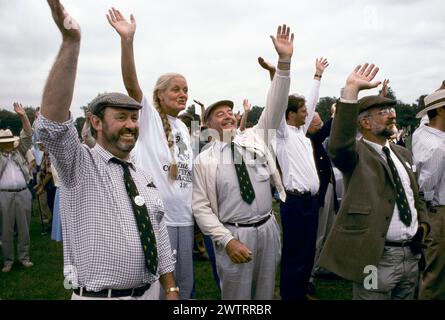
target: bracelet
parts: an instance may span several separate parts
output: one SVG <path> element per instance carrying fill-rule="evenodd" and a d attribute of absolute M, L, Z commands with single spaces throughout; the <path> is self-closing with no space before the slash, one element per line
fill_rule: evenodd
<path fill-rule="evenodd" d="M 291 59 L 290 58 L 286 59 L 281 59 L 281 58 L 277 61 L 280 63 L 285 63 L 290 64 L 291 63 Z"/>
<path fill-rule="evenodd" d="M 179 294 L 179 287 L 175 286 L 177 287 L 171 287 L 166 290 L 166 294 L 170 293 L 171 292 L 178 292 Z"/>
<path fill-rule="evenodd" d="M 317 77 L 321 79 L 323 77 L 321 75 L 315 74 L 314 77 Z"/>

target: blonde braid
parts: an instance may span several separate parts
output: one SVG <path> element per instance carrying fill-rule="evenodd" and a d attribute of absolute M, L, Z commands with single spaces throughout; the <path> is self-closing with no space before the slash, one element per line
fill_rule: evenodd
<path fill-rule="evenodd" d="M 175 154 L 174 149 L 175 151 L 175 139 L 173 135 L 172 131 L 168 118 L 166 114 L 161 108 L 159 105 L 159 103 L 157 96 L 154 100 L 155 100 L 155 107 L 160 115 L 168 145 L 168 147 L 170 151 L 172 159 L 169 170 L 169 178 L 174 181 L 177 178 L 178 174 L 178 165 L 176 161 Z"/>

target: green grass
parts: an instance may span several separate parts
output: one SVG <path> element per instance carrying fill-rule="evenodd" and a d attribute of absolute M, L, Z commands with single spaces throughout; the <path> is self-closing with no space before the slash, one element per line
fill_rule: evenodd
<path fill-rule="evenodd" d="M 24 268 L 20 263 L 16 262 L 13 267 L 12 271 L 8 273 L 0 273 L 0 299 L 13 300 L 61 300 L 70 299 L 71 295 L 71 291 L 64 288 L 63 283 L 63 263 L 62 244 L 51 240 L 49 234 L 45 235 L 41 235 L 41 228 L 39 216 L 36 209 L 32 218 L 30 233 L 31 241 L 31 249 L 30 256 L 35 265 L 31 268 Z M 195 261 L 195 299 L 200 300 L 212 300 L 219 299 L 219 293 L 213 278 L 209 261 Z M 352 286 L 350 282 L 345 280 L 332 280 L 316 279 L 315 283 L 317 288 L 316 298 L 325 300 L 332 299 L 351 299 L 352 295 Z M 276 286 L 275 295 L 275 299 L 279 299 L 279 290 Z M 279 272 L 277 272 L 277 284 L 279 284 Z M 0 251 L 0 261 L 4 260 Z"/>

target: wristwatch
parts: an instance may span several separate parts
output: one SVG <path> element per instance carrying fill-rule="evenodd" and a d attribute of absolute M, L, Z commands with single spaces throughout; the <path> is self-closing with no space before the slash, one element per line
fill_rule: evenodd
<path fill-rule="evenodd" d="M 170 293 L 171 292 L 178 292 L 179 294 L 180 289 L 179 291 L 179 287 L 175 286 L 177 287 L 171 287 L 166 290 L 166 294 Z"/>

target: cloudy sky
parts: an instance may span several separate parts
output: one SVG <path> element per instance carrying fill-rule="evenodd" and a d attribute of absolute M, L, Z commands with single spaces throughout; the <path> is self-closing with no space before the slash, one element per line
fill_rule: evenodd
<path fill-rule="evenodd" d="M 268 76 L 257 64 L 258 55 L 276 63 L 277 57 L 269 35 L 274 34 L 278 24 L 287 23 L 295 34 L 291 92 L 307 93 L 314 70 L 315 57 L 328 57 L 330 65 L 323 76 L 320 96 L 338 96 L 346 77 L 356 65 L 366 61 L 376 63 L 381 69 L 377 78 L 390 78 L 390 84 L 399 100 L 413 104 L 420 94 L 433 92 L 445 78 L 444 52 L 445 4 L 444 0 L 418 1 L 414 0 L 308 1 L 286 0 L 149 0 L 64 0 L 63 4 L 82 27 L 82 45 L 72 110 L 75 117 L 81 115 L 80 106 L 85 105 L 99 92 L 124 91 L 120 71 L 120 43 L 116 32 L 109 25 L 104 14 L 113 5 L 127 16 L 133 12 L 138 23 L 135 42 L 136 62 L 142 89 L 150 96 L 157 77 L 166 72 L 179 72 L 186 76 L 190 91 L 189 106 L 194 98 L 208 104 L 220 99 L 232 99 L 240 110 L 243 98 L 248 98 L 253 105 L 264 105 L 269 82 Z M 0 0 L 0 108 L 12 109 L 12 101 L 19 101 L 26 105 L 39 106 L 44 83 L 59 47 L 61 39 L 51 17 L 46 0 Z"/>

